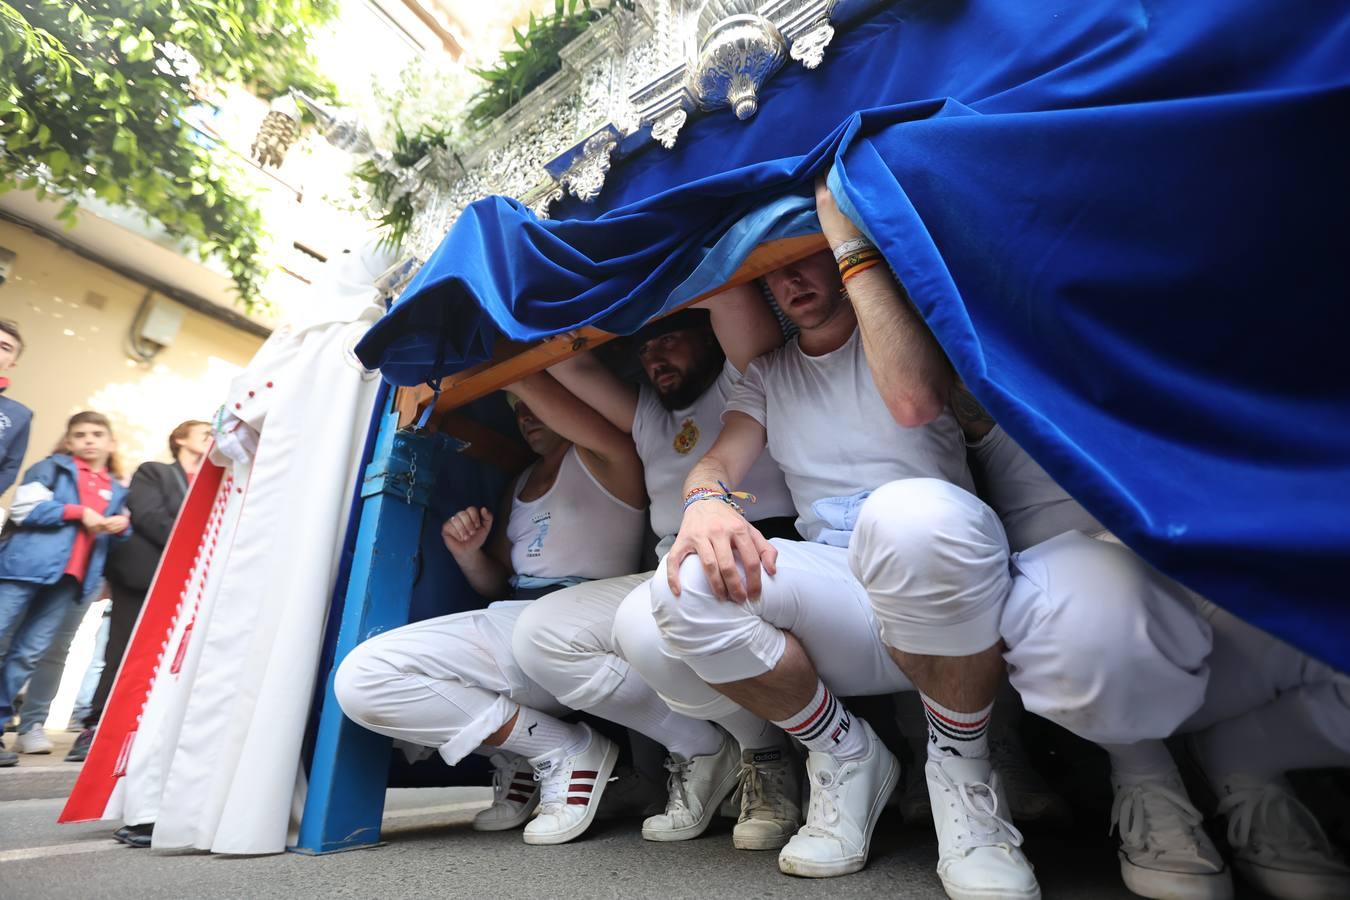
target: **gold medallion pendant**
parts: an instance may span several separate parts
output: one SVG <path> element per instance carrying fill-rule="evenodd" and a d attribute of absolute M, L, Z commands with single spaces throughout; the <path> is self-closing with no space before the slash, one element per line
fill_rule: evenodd
<path fill-rule="evenodd" d="M 673 448 L 678 454 L 685 455 L 692 451 L 698 443 L 700 435 L 700 430 L 693 418 L 689 417 L 685 419 L 679 431 L 675 436 L 673 442 Z"/>

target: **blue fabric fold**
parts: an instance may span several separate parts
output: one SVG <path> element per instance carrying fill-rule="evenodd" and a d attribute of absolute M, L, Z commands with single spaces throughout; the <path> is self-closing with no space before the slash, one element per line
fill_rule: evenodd
<path fill-rule="evenodd" d="M 852 532 L 856 529 L 857 518 L 862 506 L 871 494 L 870 490 L 843 497 L 831 497 L 819 499 L 812 504 L 813 510 L 826 526 L 817 536 L 814 541 L 833 546 L 848 547 Z"/>
<path fill-rule="evenodd" d="M 809 225 L 802 212 L 815 176 L 833 166 L 837 189 L 885 255 L 962 377 L 1013 438 L 1112 531 L 1156 566 L 1237 614 L 1343 669 L 1350 669 L 1350 374 L 1344 346 L 1350 327 L 1350 166 L 1350 6 L 1324 3 L 1274 9 L 1258 0 L 1203 5 L 1181 1 L 969 2 L 900 2 L 834 41 L 818 71 L 790 67 L 768 86 L 760 113 L 748 123 L 717 113 L 689 123 L 673 153 L 657 148 L 617 163 L 597 204 L 563 203 L 543 222 L 512 200 L 493 196 L 470 206 L 408 290 L 358 347 L 361 359 L 398 385 L 416 383 L 486 360 L 499 337 L 529 340 L 590 324 L 620 334 L 725 276 L 759 239 Z"/>

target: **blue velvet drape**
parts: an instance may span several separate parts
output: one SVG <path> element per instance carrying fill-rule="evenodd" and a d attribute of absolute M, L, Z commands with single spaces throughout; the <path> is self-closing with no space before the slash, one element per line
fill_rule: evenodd
<path fill-rule="evenodd" d="M 398 303 L 361 344 L 359 354 L 396 384 L 416 383 L 486 359 L 499 336 L 530 340 L 587 324 L 627 333 L 678 297 L 718 283 L 759 239 L 810 227 L 802 212 L 813 176 L 833 164 L 835 182 L 899 276 L 962 376 L 1005 428 L 1102 521 L 1154 564 L 1227 608 L 1343 669 L 1350 670 L 1350 198 L 1350 7 L 1334 3 L 1074 1 L 900 3 L 836 40 L 819 71 L 789 70 L 772 82 L 760 114 L 747 124 L 717 113 L 689 125 L 673 153 L 654 148 L 616 166 L 597 205 L 560 204 L 552 221 L 539 221 L 512 200 L 495 196 L 471 205 Z"/>

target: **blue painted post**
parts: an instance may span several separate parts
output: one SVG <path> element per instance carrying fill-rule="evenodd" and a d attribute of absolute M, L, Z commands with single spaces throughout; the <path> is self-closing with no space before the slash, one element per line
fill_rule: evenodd
<path fill-rule="evenodd" d="M 398 430 L 397 414 L 387 405 L 361 489 L 362 500 L 355 552 L 340 621 L 333 671 L 327 671 L 305 805 L 295 853 L 318 854 L 372 846 L 379 842 L 392 740 L 359 727 L 344 716 L 333 693 L 332 673 L 350 651 L 370 636 L 406 624 L 425 513 L 444 453 L 457 449 L 454 440 L 443 435 Z"/>

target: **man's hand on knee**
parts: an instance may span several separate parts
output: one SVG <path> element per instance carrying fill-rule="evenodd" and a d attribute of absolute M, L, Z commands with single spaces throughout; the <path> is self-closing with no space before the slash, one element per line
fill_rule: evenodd
<path fill-rule="evenodd" d="M 698 555 L 713 593 L 720 599 L 742 602 L 759 597 L 761 587 L 761 567 L 771 575 L 775 573 L 777 552 L 758 530 L 727 504 L 714 501 L 694 503 L 686 510 L 680 531 L 667 559 L 667 579 L 672 594 L 679 596 L 679 571 L 681 563 L 690 555 Z"/>

